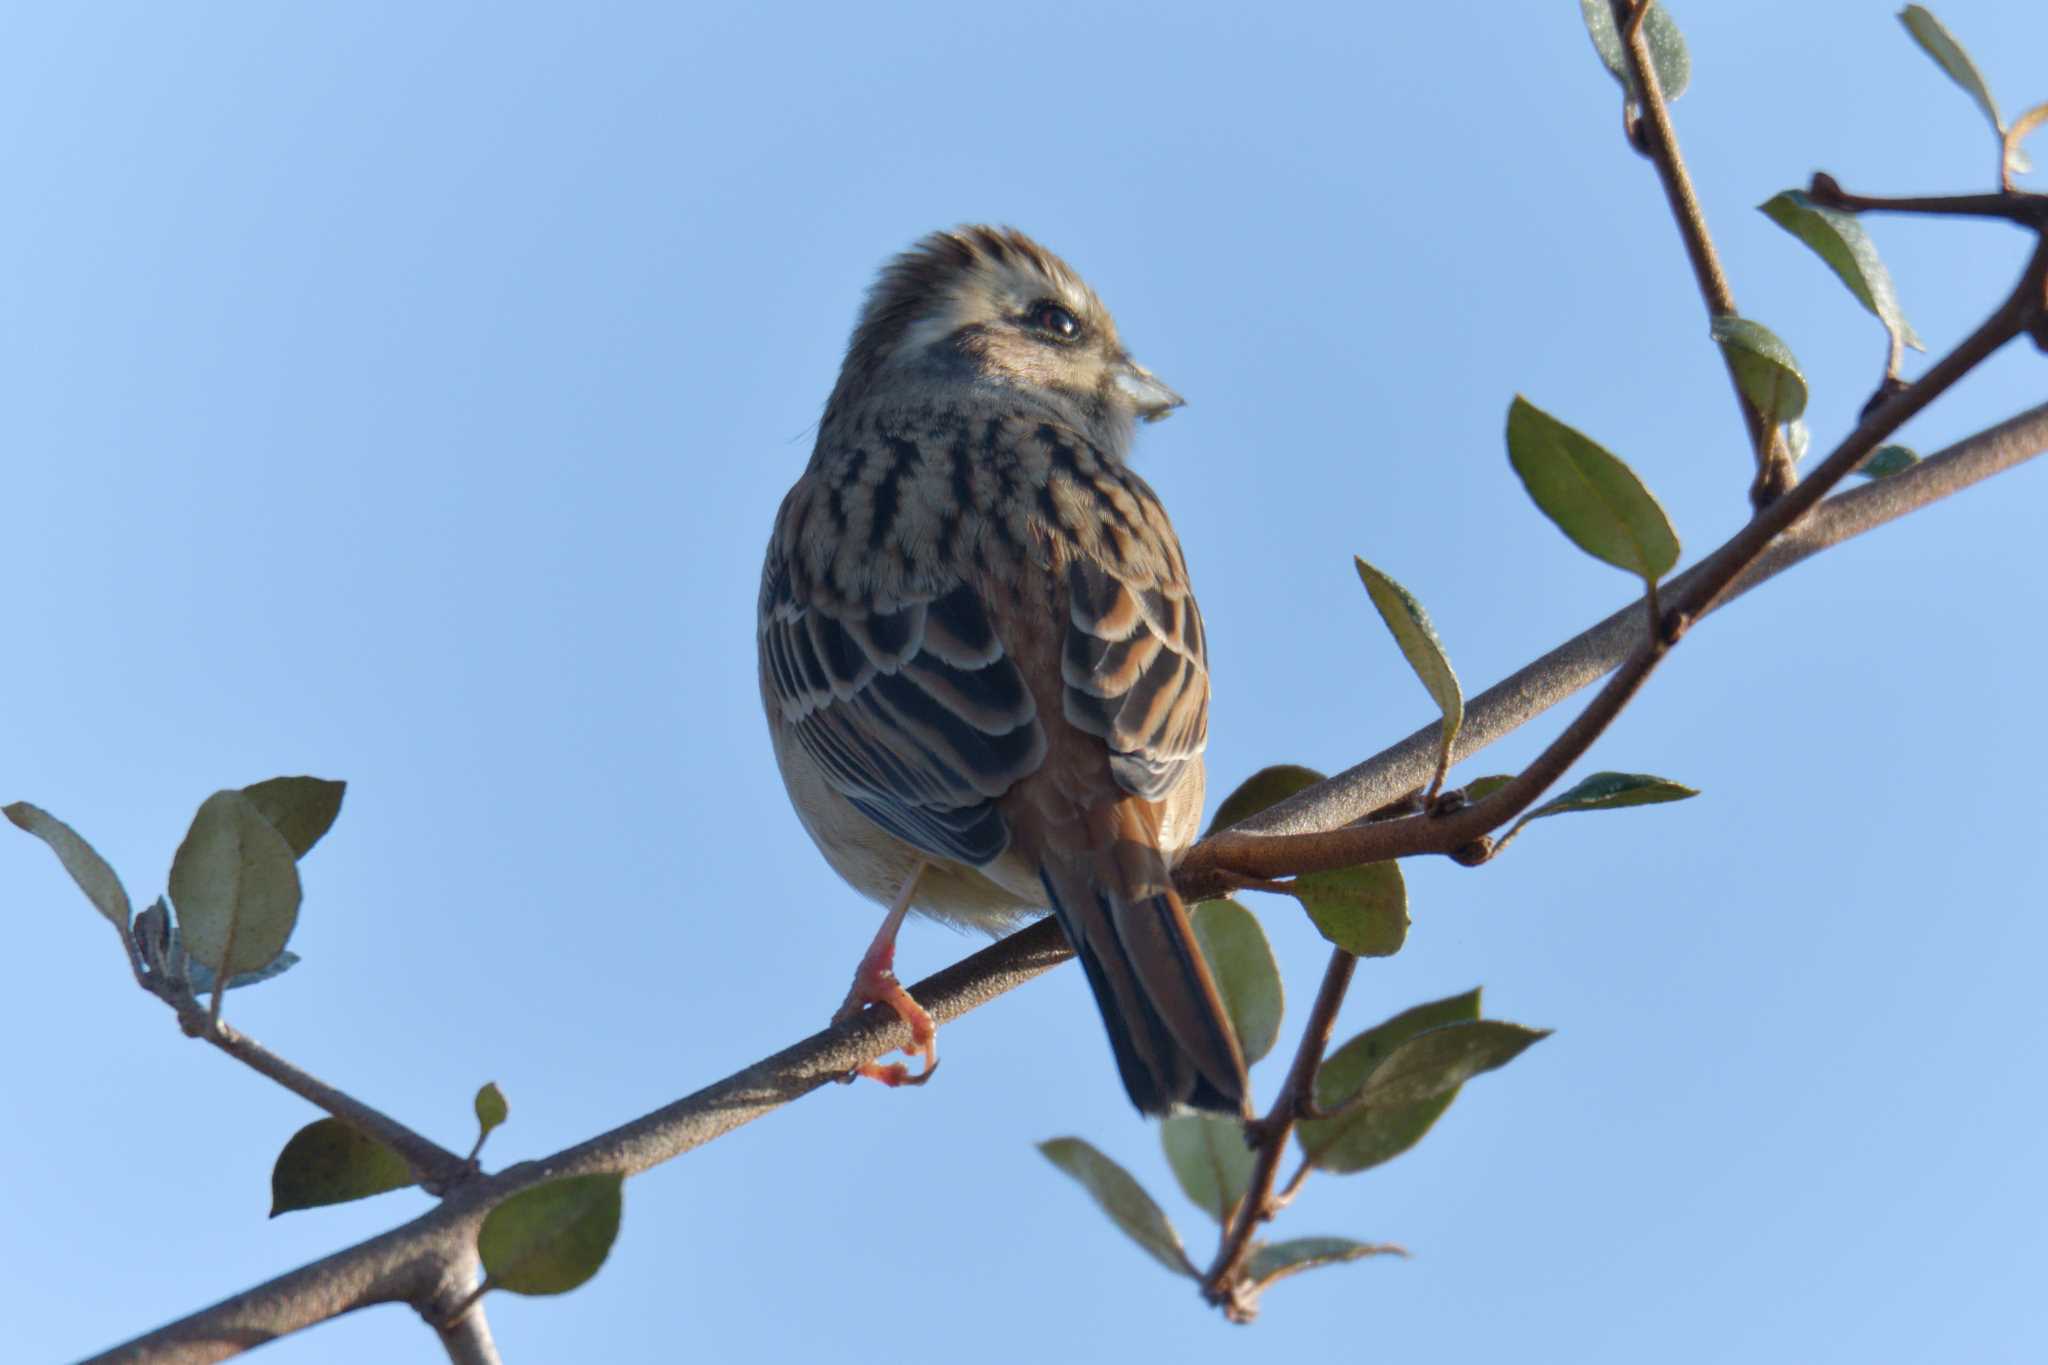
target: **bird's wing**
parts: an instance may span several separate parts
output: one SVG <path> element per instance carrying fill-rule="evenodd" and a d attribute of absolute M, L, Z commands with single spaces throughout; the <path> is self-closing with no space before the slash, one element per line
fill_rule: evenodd
<path fill-rule="evenodd" d="M 1044 762 L 1045 739 L 1032 694 L 993 628 L 980 594 L 966 582 L 897 596 L 881 605 L 830 599 L 805 589 L 796 565 L 772 551 L 763 584 L 759 637 L 764 676 L 780 718 L 838 791 L 883 829 L 933 856 L 985 867 L 1009 847 L 1009 826 L 994 801 Z"/>
<path fill-rule="evenodd" d="M 1056 631 L 1040 643 L 1019 637 L 1025 671 L 1035 679 L 1059 669 L 1062 720 L 1048 720 L 1052 756 L 1015 799 L 1019 843 L 1037 848 L 1043 886 L 1097 996 L 1128 1093 L 1143 1112 L 1162 1113 L 1181 1103 L 1227 1114 L 1244 1113 L 1245 1063 L 1173 882 L 1165 822 L 1170 805 L 1199 799 L 1209 691 L 1204 636 L 1177 539 L 1153 492 L 1138 476 L 1071 433 L 1040 428 L 1035 438 L 1047 451 L 1050 478 L 1041 506 L 1045 538 L 1054 548 Z"/>
<path fill-rule="evenodd" d="M 1152 491 L 1134 474 L 1118 469 L 1121 496 L 1111 500 L 1100 553 L 1075 553 L 1064 567 L 1068 619 L 1063 648 L 1063 712 L 1069 723 L 1107 743 L 1113 775 L 1124 790 L 1150 801 L 1163 801 L 1206 745 L 1209 690 L 1204 630 L 1176 542 Z"/>

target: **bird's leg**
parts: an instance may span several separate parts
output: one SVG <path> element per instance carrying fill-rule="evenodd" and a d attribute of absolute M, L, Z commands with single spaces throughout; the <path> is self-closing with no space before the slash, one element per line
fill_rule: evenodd
<path fill-rule="evenodd" d="M 912 1043 L 902 1050 L 908 1056 L 923 1055 L 924 1069 L 913 1074 L 903 1062 L 868 1061 L 853 1072 L 891 1086 L 920 1085 L 929 1079 L 937 1065 L 935 1041 L 936 1025 L 927 1011 L 913 998 L 892 971 L 897 936 L 909 910 L 912 896 L 926 864 L 920 863 L 911 870 L 859 964 L 846 999 L 834 1016 L 834 1023 L 844 1022 L 858 1015 L 869 1003 L 886 1005 L 911 1027 Z"/>

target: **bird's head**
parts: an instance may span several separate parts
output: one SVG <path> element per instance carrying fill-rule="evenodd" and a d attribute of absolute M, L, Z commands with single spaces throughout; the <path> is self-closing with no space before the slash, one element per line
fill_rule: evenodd
<path fill-rule="evenodd" d="M 1184 401 L 1127 354 L 1111 316 L 1096 294 L 1061 259 L 1015 229 L 971 226 L 929 235 L 882 270 L 855 329 L 832 405 L 870 395 L 880 386 L 903 386 L 907 397 L 921 390 L 958 386 L 996 391 L 989 396 L 1043 404 L 1114 451 L 1124 450 L 1136 419 L 1158 420 Z"/>

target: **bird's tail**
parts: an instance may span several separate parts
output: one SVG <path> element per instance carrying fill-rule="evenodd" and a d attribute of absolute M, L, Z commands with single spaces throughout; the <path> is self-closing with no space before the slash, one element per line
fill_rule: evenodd
<path fill-rule="evenodd" d="M 1140 1112 L 1163 1115 L 1179 1104 L 1236 1116 L 1246 1116 L 1248 1083 L 1242 1054 L 1157 842 L 1152 811 L 1136 799 L 1117 804 L 1090 826 L 1089 850 L 1045 850 L 1039 871 L 1053 910 L 1081 962 L 1096 997 L 1127 1092 Z"/>

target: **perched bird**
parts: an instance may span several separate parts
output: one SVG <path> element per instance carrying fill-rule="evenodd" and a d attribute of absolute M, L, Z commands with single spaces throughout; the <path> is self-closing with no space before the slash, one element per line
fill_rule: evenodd
<path fill-rule="evenodd" d="M 871 1063 L 861 1071 L 892 1084 L 923 1081 L 937 1061 L 931 1019 L 893 976 L 894 939 L 908 909 L 996 930 L 1049 906 L 1086 968 L 1129 1098 L 1146 1114 L 1185 1105 L 1234 1115 L 1246 1113 L 1246 1065 L 1170 878 L 1201 817 L 1208 694 L 1204 635 L 1178 540 L 1152 489 L 1125 464 L 1137 419 L 1159 420 L 1183 400 L 1125 353 L 1108 310 L 1066 263 L 1016 230 L 974 226 L 928 236 L 884 267 L 859 317 L 808 466 L 782 503 L 765 559 L 759 605 L 759 678 L 775 752 L 796 812 L 830 864 L 856 889 L 890 907 L 840 1015 L 885 1002 L 911 1023 L 924 1071 Z"/>

